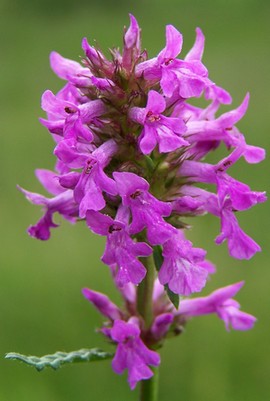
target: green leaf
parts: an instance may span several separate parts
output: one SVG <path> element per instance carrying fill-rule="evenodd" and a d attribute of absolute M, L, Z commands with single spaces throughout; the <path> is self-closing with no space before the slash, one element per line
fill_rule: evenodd
<path fill-rule="evenodd" d="M 180 296 L 177 294 L 176 294 L 170 290 L 167 284 L 164 287 L 169 298 L 172 303 L 177 310 L 179 308 Z"/>
<path fill-rule="evenodd" d="M 39 371 L 43 370 L 46 367 L 50 367 L 54 369 L 58 369 L 61 365 L 69 363 L 84 362 L 90 362 L 104 360 L 112 358 L 114 354 L 106 352 L 96 348 L 91 349 L 83 349 L 66 353 L 67 352 L 57 352 L 53 354 L 42 356 L 43 357 L 21 355 L 17 353 L 10 353 L 6 354 L 5 358 L 8 359 L 18 360 L 34 367 Z"/>
<path fill-rule="evenodd" d="M 163 263 L 162 249 L 161 246 L 155 246 L 153 252 L 154 260 L 157 271 L 159 271 Z M 176 294 L 170 290 L 167 284 L 164 287 L 168 297 L 176 309 L 180 308 L 179 307 L 180 298 L 178 294 Z"/>
<path fill-rule="evenodd" d="M 145 155 L 146 164 L 148 168 L 152 173 L 153 171 L 155 166 L 154 165 L 153 161 L 150 156 Z"/>
<path fill-rule="evenodd" d="M 160 246 L 155 246 L 153 251 L 153 255 L 155 264 L 157 271 L 159 271 L 162 265 L 163 261 L 162 251 L 162 247 Z"/>

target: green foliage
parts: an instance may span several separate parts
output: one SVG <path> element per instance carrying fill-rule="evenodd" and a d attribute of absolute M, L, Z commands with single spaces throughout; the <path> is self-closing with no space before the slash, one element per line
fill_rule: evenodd
<path fill-rule="evenodd" d="M 172 303 L 177 310 L 179 307 L 180 300 L 180 296 L 177 294 L 176 294 L 170 290 L 167 284 L 164 287 L 169 298 Z"/>
<path fill-rule="evenodd" d="M 157 271 L 159 271 L 162 265 L 163 261 L 162 250 L 161 246 L 155 246 L 153 252 L 154 260 Z M 169 288 L 167 284 L 164 287 L 168 296 L 168 297 L 176 309 L 180 308 L 179 307 L 180 298 L 178 294 L 173 293 Z"/>
<path fill-rule="evenodd" d="M 87 362 L 101 361 L 102 360 L 110 359 L 113 357 L 113 353 L 108 353 L 96 348 L 91 349 L 82 349 L 77 351 L 65 352 L 58 352 L 40 357 L 34 356 L 28 356 L 17 353 L 8 353 L 4 358 L 9 359 L 18 360 L 36 368 L 39 371 L 43 370 L 46 367 L 50 367 L 56 370 L 63 365 L 68 363 Z"/>
<path fill-rule="evenodd" d="M 159 271 L 163 262 L 162 251 L 162 250 L 161 246 L 155 246 L 154 249 L 153 253 L 155 265 L 158 272 Z"/>

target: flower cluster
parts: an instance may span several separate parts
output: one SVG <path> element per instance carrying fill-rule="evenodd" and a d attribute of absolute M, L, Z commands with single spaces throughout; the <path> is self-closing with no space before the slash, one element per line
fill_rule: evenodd
<path fill-rule="evenodd" d="M 151 349 L 161 346 L 162 342 L 165 337 L 178 335 L 182 332 L 185 324 L 191 317 L 215 313 L 220 319 L 224 321 L 226 329 L 232 328 L 236 330 L 248 330 L 252 328 L 256 320 L 254 316 L 239 310 L 240 306 L 238 302 L 232 299 L 238 292 L 244 283 L 239 282 L 217 290 L 212 293 L 208 296 L 182 300 L 178 309 L 173 306 L 164 292 L 163 286 L 156 279 L 152 298 L 154 314 L 152 324 L 146 331 L 143 324 L 136 315 L 136 290 L 133 284 L 126 285 L 121 291 L 125 306 L 125 313 L 120 309 L 105 295 L 87 288 L 83 289 L 83 294 L 101 314 L 109 320 L 109 327 L 105 326 L 101 331 L 106 336 L 117 344 L 117 350 L 113 360 L 113 368 L 116 373 L 122 373 L 126 367 L 128 370 L 128 379 L 131 389 L 135 388 L 137 382 L 143 379 L 147 379 L 152 376 L 152 372 L 147 365 L 157 366 L 160 362 L 159 354 Z"/>
<path fill-rule="evenodd" d="M 216 291 L 206 298 L 183 299 L 178 310 L 168 299 L 200 292 L 205 286 L 208 276 L 216 270 L 206 258 L 206 251 L 193 245 L 185 236 L 185 218 L 210 213 L 220 218 L 221 230 L 216 239 L 217 245 L 227 240 L 230 255 L 239 259 L 249 259 L 260 249 L 259 245 L 240 228 L 235 213 L 265 201 L 265 193 L 253 191 L 246 185 L 229 176 L 228 170 L 242 155 L 247 163 L 257 163 L 264 159 L 264 150 L 247 144 L 243 135 L 234 125 L 245 115 L 248 104 L 248 94 L 239 107 L 217 116 L 220 105 L 232 103 L 230 94 L 210 80 L 207 69 L 202 62 L 204 35 L 197 27 L 195 43 L 184 59 L 177 58 L 182 48 L 182 34 L 171 25 L 166 26 L 166 45 L 155 58 L 148 59 L 147 52 L 141 49 L 140 29 L 135 18 L 130 14 L 130 27 L 124 31 L 122 54 L 118 49 L 111 50 L 112 59 L 108 59 L 99 49 L 91 46 L 84 37 L 82 45 L 85 55 L 80 63 L 67 59 L 54 51 L 51 55 L 51 66 L 54 72 L 68 83 L 56 95 L 47 89 L 42 98 L 42 107 L 48 118 L 39 120 L 50 132 L 56 144 L 54 153 L 57 158 L 56 171 L 37 170 L 37 177 L 45 188 L 53 197 L 49 198 L 20 188 L 30 202 L 44 206 L 45 214 L 36 225 L 29 227 L 29 235 L 46 241 L 55 225 L 53 218 L 56 211 L 69 221 L 84 220 L 91 231 L 106 238 L 106 247 L 101 260 L 110 267 L 117 287 L 123 293 L 126 309 L 121 310 L 103 295 L 87 289 L 83 293 L 110 322 L 101 331 L 118 346 L 113 362 L 113 369 L 119 374 L 127 367 L 131 389 L 139 380 L 149 378 L 153 373 L 148 365 L 159 365 L 159 355 L 153 350 L 168 333 L 177 333 L 190 316 L 215 313 L 225 322 L 226 327 L 243 330 L 251 328 L 255 319 L 251 316 L 239 311 L 239 304 L 232 299 L 243 284 L 238 283 Z M 153 316 L 150 325 L 145 323 L 137 305 L 136 290 L 149 274 L 147 260 L 158 252 L 160 263 L 156 263 L 158 273 L 153 296 Z M 215 165 L 204 162 L 205 156 L 222 144 L 229 150 L 227 156 Z M 206 100 L 206 108 L 195 107 L 190 100 L 201 97 Z M 202 188 L 202 183 L 213 185 L 213 193 Z"/>

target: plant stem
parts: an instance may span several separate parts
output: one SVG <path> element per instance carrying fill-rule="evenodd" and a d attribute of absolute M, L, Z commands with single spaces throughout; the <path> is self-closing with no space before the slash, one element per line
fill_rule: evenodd
<path fill-rule="evenodd" d="M 140 396 L 140 401 L 157 401 L 158 399 L 158 368 L 152 368 L 154 374 L 150 379 L 141 381 Z"/>
<path fill-rule="evenodd" d="M 137 308 L 139 313 L 144 320 L 145 324 L 145 330 L 149 329 L 152 323 L 153 317 L 153 305 L 152 298 L 155 276 L 155 266 L 153 257 L 152 255 L 143 259 L 143 263 L 147 270 L 147 274 L 143 281 L 139 285 L 137 291 Z"/>
<path fill-rule="evenodd" d="M 143 262 L 147 270 L 146 277 L 138 287 L 137 292 L 137 308 L 139 313 L 144 320 L 145 324 L 145 329 L 148 330 L 151 326 L 153 319 L 153 303 L 152 299 L 155 276 L 156 271 L 153 257 L 152 255 L 144 259 Z M 158 391 L 158 368 L 152 368 L 154 375 L 150 379 L 141 381 L 140 396 L 140 401 L 157 401 Z"/>

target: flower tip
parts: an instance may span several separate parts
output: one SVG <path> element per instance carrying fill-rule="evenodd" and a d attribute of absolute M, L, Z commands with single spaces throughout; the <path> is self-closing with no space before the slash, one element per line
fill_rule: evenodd
<path fill-rule="evenodd" d="M 138 23 L 136 19 L 133 15 L 134 14 L 129 13 L 130 23 L 132 25 L 138 26 Z"/>
<path fill-rule="evenodd" d="M 47 128 L 47 120 L 41 117 L 39 117 L 38 120 L 41 124 Z"/>
<path fill-rule="evenodd" d="M 46 111 L 46 113 L 49 109 L 50 111 L 50 107 L 52 103 L 55 98 L 55 96 L 52 91 L 48 90 L 44 90 L 46 91 L 42 94 L 41 101 L 41 106 L 42 110 Z"/>
<path fill-rule="evenodd" d="M 52 57 L 56 56 L 56 57 L 61 55 L 56 51 L 54 50 L 50 52 L 50 57 Z"/>
<path fill-rule="evenodd" d="M 266 152 L 265 149 L 255 146 L 250 145 L 246 145 L 246 150 L 244 154 L 244 157 L 247 162 L 251 164 L 256 164 L 264 160 L 266 156 Z"/>
<path fill-rule="evenodd" d="M 244 115 L 248 107 L 250 98 L 250 94 L 248 91 L 247 94 L 245 96 L 243 101 L 239 107 L 240 109 L 241 107 L 243 113 Z"/>
<path fill-rule="evenodd" d="M 50 231 L 47 227 L 42 225 L 43 224 L 38 224 L 34 226 L 30 226 L 27 230 L 28 234 L 33 238 L 43 241 L 47 241 L 50 237 L 51 236 Z"/>
<path fill-rule="evenodd" d="M 23 193 L 24 191 L 22 187 L 20 187 L 17 183 L 16 187 L 19 191 Z"/>
<path fill-rule="evenodd" d="M 82 45 L 81 43 L 82 48 L 84 51 L 88 48 L 89 44 L 87 39 L 85 36 L 82 40 Z"/>
<path fill-rule="evenodd" d="M 59 53 L 55 51 L 52 51 L 49 56 L 50 60 L 55 58 L 55 57 L 59 56 Z"/>
<path fill-rule="evenodd" d="M 204 40 L 205 37 L 201 28 L 200 27 L 196 27 L 195 31 L 198 37 L 199 36 L 201 36 Z"/>
<path fill-rule="evenodd" d="M 140 29 L 137 21 L 135 17 L 131 14 L 129 14 L 130 20 L 130 25 L 128 29 L 127 30 L 125 26 L 124 33 L 124 44 L 126 48 L 126 49 L 130 49 L 135 46 L 139 52 L 140 46 Z"/>
<path fill-rule="evenodd" d="M 37 168 L 39 169 L 35 169 L 34 173 L 35 173 L 36 178 L 40 181 L 41 181 L 43 177 L 50 174 L 50 171 L 48 170 Z M 53 172 L 54 177 L 58 177 L 57 176 L 56 172 L 55 175 Z"/>
<path fill-rule="evenodd" d="M 169 24 L 170 25 L 166 25 L 166 36 L 168 41 L 168 38 L 171 42 L 171 43 L 175 42 L 176 43 L 180 42 L 182 46 L 182 42 L 183 38 L 181 32 L 176 29 L 173 25 Z"/>
<path fill-rule="evenodd" d="M 86 287 L 82 288 L 81 293 L 82 291 L 83 296 L 86 296 L 89 290 L 87 289 L 89 288 L 84 288 Z"/>
<path fill-rule="evenodd" d="M 203 52 L 205 39 L 205 35 L 203 33 L 202 29 L 198 27 L 197 26 L 195 30 L 196 34 L 196 40 L 199 44 L 200 42 L 201 52 Z"/>
<path fill-rule="evenodd" d="M 237 292 L 245 285 L 245 281 L 243 279 L 242 281 L 235 283 L 234 286 L 237 291 Z"/>
<path fill-rule="evenodd" d="M 249 102 L 250 97 L 250 93 L 248 92 L 247 92 L 245 97 L 244 100 L 244 101 Z"/>
<path fill-rule="evenodd" d="M 18 185 L 16 185 L 16 188 L 24 195 L 26 199 L 32 203 L 36 203 L 34 202 L 35 198 L 35 194 L 32 193 L 26 190 L 20 186 Z"/>
<path fill-rule="evenodd" d="M 62 59 L 62 57 L 58 52 L 54 51 L 52 51 L 49 56 L 50 63 L 52 70 L 54 66 L 57 62 L 59 62 L 60 59 Z"/>

